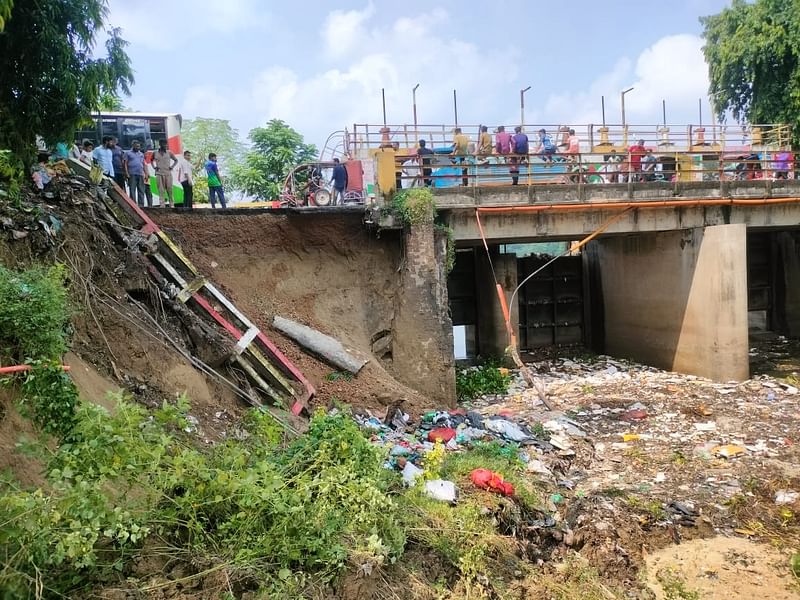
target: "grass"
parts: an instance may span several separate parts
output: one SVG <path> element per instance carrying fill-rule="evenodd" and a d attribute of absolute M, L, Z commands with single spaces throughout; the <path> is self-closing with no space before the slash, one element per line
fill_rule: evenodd
<path fill-rule="evenodd" d="M 657 572 L 656 577 L 664 592 L 666 600 L 699 600 L 700 596 L 699 592 L 688 589 L 685 579 L 677 571 L 671 569 L 662 569 Z"/>

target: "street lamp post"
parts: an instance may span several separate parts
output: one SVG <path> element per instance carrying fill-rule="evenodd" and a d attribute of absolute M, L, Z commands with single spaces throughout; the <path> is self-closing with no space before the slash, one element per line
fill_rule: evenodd
<path fill-rule="evenodd" d="M 621 91 L 620 95 L 621 101 L 621 111 L 623 134 L 623 146 L 627 147 L 628 143 L 628 133 L 626 120 L 625 109 L 625 94 L 626 94 L 634 89 L 633 87 L 628 88 L 628 89 Z"/>
<path fill-rule="evenodd" d="M 520 106 L 521 114 L 520 125 L 524 128 L 525 121 L 524 110 L 524 94 L 532 88 L 529 86 L 520 90 Z"/>
<path fill-rule="evenodd" d="M 418 82 L 412 89 L 413 117 L 415 136 L 417 136 L 417 114 L 416 95 L 416 91 L 420 85 Z"/>

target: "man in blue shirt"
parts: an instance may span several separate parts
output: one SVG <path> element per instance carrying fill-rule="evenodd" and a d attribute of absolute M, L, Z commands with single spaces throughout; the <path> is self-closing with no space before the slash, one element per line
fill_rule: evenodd
<path fill-rule="evenodd" d="M 512 177 L 512 185 L 517 185 L 519 178 L 519 164 L 526 164 L 529 151 L 529 140 L 527 135 L 522 132 L 522 126 L 517 126 L 511 141 L 512 151 L 516 156 L 511 158 L 511 166 L 510 170 Z"/>
<path fill-rule="evenodd" d="M 208 160 L 205 164 L 209 193 L 209 198 L 212 208 L 216 208 L 216 203 L 215 196 L 219 198 L 222 208 L 226 209 L 226 201 L 220 175 L 219 168 L 217 162 L 217 157 L 215 153 L 208 154 Z"/>
<path fill-rule="evenodd" d="M 348 175 L 345 167 L 340 162 L 339 158 L 333 158 L 335 165 L 333 169 L 332 177 L 331 181 L 334 185 L 334 189 L 333 204 L 338 204 L 337 200 L 341 197 L 341 204 L 344 204 L 345 192 L 348 181 Z"/>
<path fill-rule="evenodd" d="M 113 157 L 112 150 L 113 138 L 110 136 L 104 136 L 102 139 L 102 145 L 94 149 L 93 153 L 93 157 L 100 167 L 104 175 L 114 178 Z"/>
<path fill-rule="evenodd" d="M 141 207 L 145 207 L 146 197 L 144 176 L 145 170 L 145 156 L 141 149 L 140 141 L 135 140 L 132 145 L 132 149 L 124 153 L 123 160 L 124 175 L 128 181 L 128 185 L 131 197 Z M 151 207 L 151 202 L 148 202 L 148 207 Z"/>

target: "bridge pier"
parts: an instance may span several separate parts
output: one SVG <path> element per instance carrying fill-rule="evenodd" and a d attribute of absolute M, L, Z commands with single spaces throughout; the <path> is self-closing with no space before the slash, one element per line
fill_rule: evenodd
<path fill-rule="evenodd" d="M 447 246 L 447 235 L 436 235 L 433 223 L 422 223 L 406 228 L 404 236 L 405 257 L 400 275 L 401 281 L 396 301 L 393 328 L 393 361 L 394 371 L 405 384 L 421 392 L 441 405 L 455 405 L 455 362 L 453 350 L 453 332 L 448 303 L 446 262 Z"/>
<path fill-rule="evenodd" d="M 476 252 L 476 299 L 478 334 L 478 354 L 483 357 L 503 357 L 509 342 L 504 316 L 497 296 L 495 280 L 502 286 L 509 308 L 512 324 L 519 324 L 519 302 L 510 303 L 512 294 L 517 285 L 517 256 L 513 254 L 500 254 L 498 246 L 490 246 L 492 266 L 482 248 Z"/>
<path fill-rule="evenodd" d="M 749 378 L 748 349 L 748 305 L 746 225 L 734 224 L 602 238 L 589 243 L 584 254 L 591 288 L 591 301 L 602 318 L 602 339 L 594 336 L 593 345 L 608 354 L 625 357 L 666 369 L 702 376 L 721 381 Z"/>

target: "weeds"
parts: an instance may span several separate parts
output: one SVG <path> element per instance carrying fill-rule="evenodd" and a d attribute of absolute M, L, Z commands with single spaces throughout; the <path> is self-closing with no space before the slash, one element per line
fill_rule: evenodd
<path fill-rule="evenodd" d="M 344 371 L 334 371 L 325 375 L 325 380 L 331 382 L 343 381 L 348 382 L 352 381 L 353 376 L 350 372 Z"/>
<path fill-rule="evenodd" d="M 490 360 L 481 365 L 458 370 L 456 376 L 456 387 L 459 400 L 469 400 L 485 394 L 501 394 L 506 392 L 511 381 L 511 377 L 506 370 L 501 368 L 497 361 Z"/>
<path fill-rule="evenodd" d="M 404 225 L 409 226 L 433 223 L 436 212 L 436 208 L 433 194 L 430 189 L 424 188 L 413 188 L 406 190 L 402 190 L 395 194 L 392 204 L 392 210 L 398 217 Z"/>
<path fill-rule="evenodd" d="M 173 558 L 213 565 L 224 565 L 232 577 L 253 578 L 262 589 L 274 591 L 309 580 L 328 581 L 353 564 L 380 566 L 394 561 L 404 548 L 405 536 L 391 492 L 395 478 L 382 467 L 382 460 L 348 415 L 327 416 L 319 414 L 312 418 L 308 434 L 284 447 L 278 445 L 277 426 L 266 413 L 251 413 L 246 420 L 250 435 L 245 442 L 229 442 L 208 450 L 195 448 L 178 435 L 189 405 L 167 406 L 153 414 L 120 398 L 114 415 L 88 403 L 80 406 L 69 440 L 58 448 L 47 472 L 52 492 L 30 492 L 7 486 L 0 497 L 0 546 L 6 567 L 0 574 L 0 588 L 11 591 L 7 598 L 24 598 L 28 583 L 37 578 L 49 593 L 67 595 L 78 586 L 98 580 L 137 554 L 144 536 L 158 534 L 168 545 Z"/>
<path fill-rule="evenodd" d="M 19 272 L 0 266 L 0 352 L 20 362 L 33 359 L 58 360 L 67 348 L 67 327 L 70 315 L 67 305 L 65 284 L 66 273 L 61 265 L 48 268 L 34 268 Z"/>
<path fill-rule="evenodd" d="M 666 600 L 699 600 L 700 596 L 699 592 L 690 590 L 686 587 L 686 581 L 679 573 L 672 569 L 661 569 L 656 574 L 656 578 L 664 592 Z"/>

